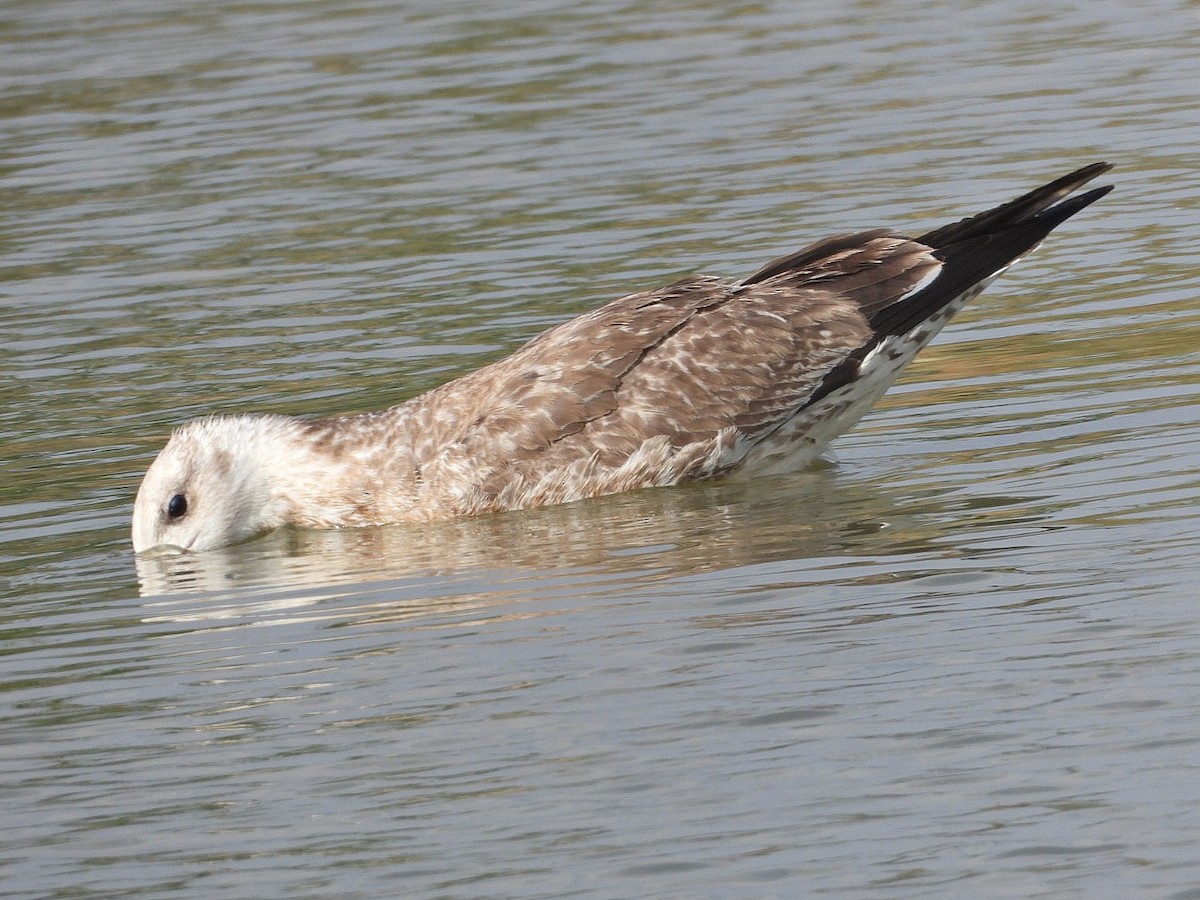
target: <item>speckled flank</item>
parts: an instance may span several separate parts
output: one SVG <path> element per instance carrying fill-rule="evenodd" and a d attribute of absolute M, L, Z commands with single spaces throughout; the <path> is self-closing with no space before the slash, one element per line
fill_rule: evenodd
<path fill-rule="evenodd" d="M 946 322 L 1002 270 L 1036 246 L 1056 225 L 1106 192 L 1104 188 L 1067 200 L 1061 199 L 1108 167 L 1097 163 L 1002 206 L 913 240 L 882 230 L 837 236 L 775 260 L 741 282 L 701 275 L 625 297 L 549 330 L 506 358 L 381 413 L 309 421 L 277 416 L 211 417 L 180 427 L 147 473 L 134 507 L 133 540 L 138 551 L 164 544 L 196 550 L 225 545 L 283 525 L 330 527 L 426 520 L 534 507 L 731 473 L 760 474 L 802 467 L 863 415 Z M 170 500 L 185 497 L 187 514 L 170 516 Z"/>
<path fill-rule="evenodd" d="M 855 425 L 887 391 L 920 350 L 930 342 L 955 313 L 984 289 L 983 284 L 967 292 L 937 312 L 912 332 L 886 338 L 862 360 L 858 378 L 805 408 L 781 426 L 769 439 L 759 442 L 747 454 L 739 474 L 767 475 L 793 471 L 817 458 L 832 440 Z"/>

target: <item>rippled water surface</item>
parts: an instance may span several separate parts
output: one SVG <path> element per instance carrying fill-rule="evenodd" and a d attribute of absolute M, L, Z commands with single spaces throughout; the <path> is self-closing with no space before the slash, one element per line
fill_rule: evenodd
<path fill-rule="evenodd" d="M 1200 21 L 1194 5 L 1045 2 L 900 3 L 226 2 L 7 2 L 0 24 L 0 649 L 0 895 L 15 897 L 894 897 L 1200 897 L 1200 278 L 1197 271 Z M 313 414 L 381 408 L 504 354 L 544 327 L 613 297 L 699 270 L 735 274 L 826 233 L 885 224 L 917 231 L 950 221 L 1096 158 L 1116 162 L 1115 193 L 1068 224 L 957 319 L 873 414 L 837 444 L 836 462 L 794 476 L 636 493 L 544 511 L 426 527 L 277 535 L 205 557 L 134 561 L 127 542 L 131 500 L 141 473 L 174 424 L 212 410 Z"/>

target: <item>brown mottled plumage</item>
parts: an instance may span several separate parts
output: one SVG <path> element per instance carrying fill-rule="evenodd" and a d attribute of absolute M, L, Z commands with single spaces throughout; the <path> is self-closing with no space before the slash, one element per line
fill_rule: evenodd
<path fill-rule="evenodd" d="M 1111 167 L 1097 162 L 995 209 L 911 239 L 882 230 L 833 237 L 773 261 L 741 282 L 701 275 L 619 299 L 545 332 L 508 357 L 383 412 L 314 421 L 278 416 L 220 416 L 197 420 L 179 428 L 146 474 L 135 504 L 132 540 L 137 551 L 165 545 L 198 551 L 223 546 L 284 525 L 326 527 L 426 520 L 540 506 L 648 486 L 660 486 L 730 473 L 758 474 L 801 467 L 862 416 L 952 315 L 1009 265 L 1036 247 L 1050 230 L 1109 191 L 1102 187 L 1066 200 L 1079 187 Z"/>

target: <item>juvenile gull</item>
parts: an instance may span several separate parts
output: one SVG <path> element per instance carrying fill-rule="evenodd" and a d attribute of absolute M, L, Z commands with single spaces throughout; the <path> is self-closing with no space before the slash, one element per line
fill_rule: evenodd
<path fill-rule="evenodd" d="M 883 229 L 836 236 L 775 260 L 740 282 L 695 275 L 659 289 L 626 296 L 546 331 L 508 357 L 385 411 L 320 420 L 271 415 L 212 416 L 179 427 L 147 472 L 134 504 L 132 536 L 136 552 L 165 545 L 196 552 L 229 545 L 282 526 L 333 527 L 430 520 L 550 505 L 622 491 L 737 473 L 753 475 L 798 469 L 815 458 L 831 440 L 853 426 L 954 314 L 1013 263 L 1034 249 L 1055 227 L 1111 190 L 1108 186 L 1069 196 L 1112 166 L 1096 162 L 993 209 L 911 239 Z"/>

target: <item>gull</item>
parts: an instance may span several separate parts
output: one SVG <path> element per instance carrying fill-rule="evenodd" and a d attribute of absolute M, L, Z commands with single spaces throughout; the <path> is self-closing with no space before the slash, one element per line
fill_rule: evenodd
<path fill-rule="evenodd" d="M 1001 205 L 911 239 L 885 228 L 838 235 L 773 260 L 741 281 L 701 275 L 623 297 L 547 330 L 505 358 L 383 411 L 316 419 L 270 414 L 212 415 L 179 426 L 145 474 L 134 504 L 131 539 L 136 553 L 159 547 L 196 552 L 227 546 L 283 526 L 322 528 L 428 521 L 540 507 L 630 490 L 725 476 L 758 476 L 801 469 L 861 418 L 955 313 L 1008 267 L 1037 247 L 1053 229 L 1110 191 L 1110 186 L 1074 192 L 1112 166 L 1098 161 Z"/>

